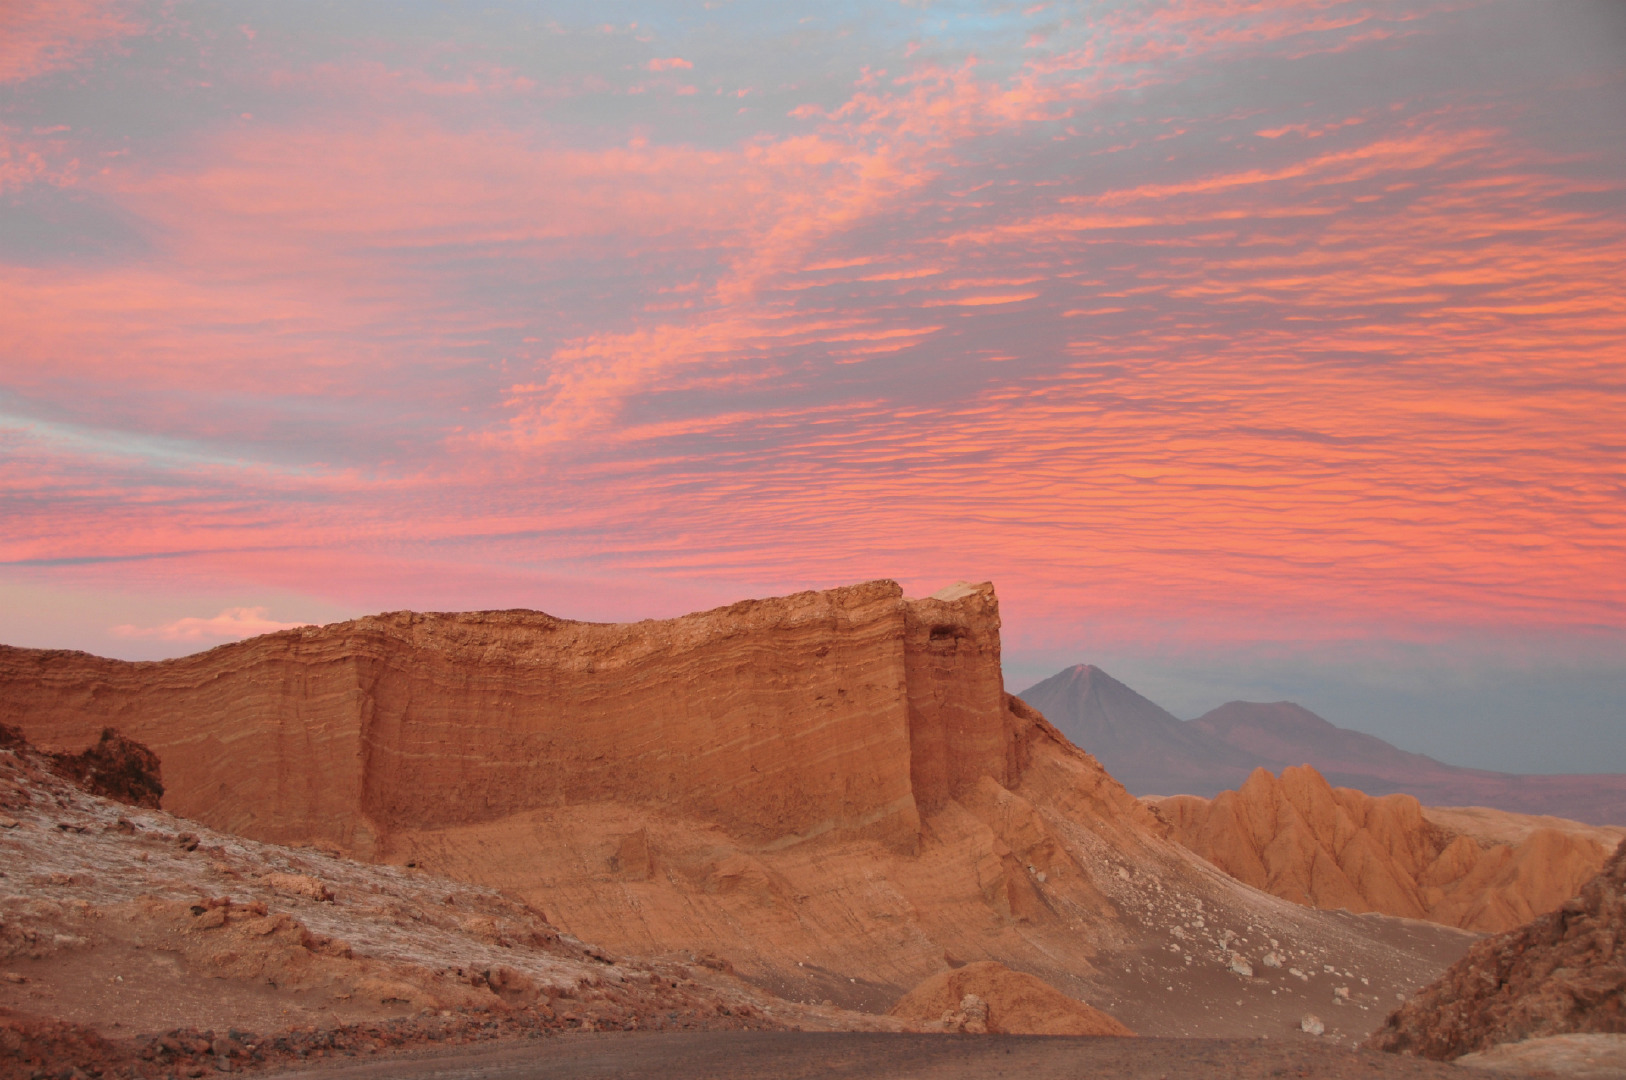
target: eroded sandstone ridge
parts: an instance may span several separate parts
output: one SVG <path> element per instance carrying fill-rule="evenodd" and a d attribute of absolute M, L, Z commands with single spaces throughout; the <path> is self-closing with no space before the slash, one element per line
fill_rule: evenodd
<path fill-rule="evenodd" d="M 77 753 L 111 725 L 152 748 L 162 758 L 165 809 L 261 841 L 329 844 L 364 859 L 410 866 L 503 891 L 543 912 L 552 926 L 627 956 L 718 955 L 754 984 L 791 999 L 881 1013 L 924 979 L 973 961 L 999 961 L 1113 1015 L 1141 1034 L 1269 1033 L 1296 1023 L 1306 1007 L 1335 1012 L 1328 1032 L 1362 1033 L 1393 995 L 1414 989 L 1467 947 L 1459 933 L 1306 910 L 1240 885 L 1165 838 L 1166 827 L 1033 709 L 1004 693 L 999 664 L 999 608 L 991 585 L 963 585 L 914 601 L 889 581 L 743 603 L 682 618 L 622 625 L 582 624 L 527 611 L 387 615 L 283 632 L 163 663 L 128 664 L 67 652 L 0 649 L 0 719 L 54 750 Z"/>
<path fill-rule="evenodd" d="M 1508 930 L 1557 907 L 1598 871 L 1626 830 L 1471 808 L 1429 808 L 1408 795 L 1370 796 L 1350 788 L 1334 788 L 1311 766 L 1285 768 L 1279 777 L 1258 768 L 1239 790 L 1223 792 L 1213 800 L 1184 795 L 1144 800 L 1171 825 L 1173 838 L 1240 880 L 1293 902 L 1319 908 L 1373 911 L 1485 932 Z"/>
<path fill-rule="evenodd" d="M 982 775 L 1005 783 L 1019 767 L 1020 737 L 999 680 L 997 606 L 990 586 L 960 588 L 942 597 L 908 602 L 894 582 L 743 603 L 687 618 L 614 625 L 572 622 L 529 611 L 434 614 L 396 613 L 273 634 L 174 661 L 136 665 L 59 651 L 0 649 L 0 722 L 16 724 L 40 745 L 78 748 L 111 724 L 152 747 L 164 761 L 168 809 L 259 840 L 324 839 L 366 856 L 385 852 L 402 831 L 485 822 L 540 808 L 602 800 L 656 804 L 711 819 L 747 839 L 769 841 L 839 831 L 909 848 L 918 842 L 921 816 Z"/>
<path fill-rule="evenodd" d="M 1626 1033 L 1626 845 L 1624 841 L 1604 868 L 1560 908 L 1521 928 L 1480 941 L 1436 982 L 1392 1014 L 1372 1041 L 1378 1048 L 1447 1060 L 1503 1043 L 1573 1033 Z"/>

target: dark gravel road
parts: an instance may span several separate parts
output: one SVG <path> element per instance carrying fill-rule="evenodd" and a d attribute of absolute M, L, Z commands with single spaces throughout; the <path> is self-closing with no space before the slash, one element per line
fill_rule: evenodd
<path fill-rule="evenodd" d="M 622 1033 L 574 1035 L 425 1056 L 395 1056 L 369 1061 L 342 1059 L 273 1075 L 281 1080 L 385 1080 L 724 1080 L 903 1080 L 984 1080 L 1001 1077 L 1025 1080 L 1179 1080 L 1196 1077 L 1230 1080 L 1375 1080 L 1381 1078 L 1467 1080 L 1477 1077 L 1509 1077 L 1406 1057 L 1344 1049 L 1300 1038 L 1257 1040 L 920 1035 L 774 1032 L 697 1032 L 656 1034 Z"/>

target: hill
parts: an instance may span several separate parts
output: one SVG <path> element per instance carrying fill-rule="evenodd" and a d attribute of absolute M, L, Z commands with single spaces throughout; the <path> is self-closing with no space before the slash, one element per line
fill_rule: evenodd
<path fill-rule="evenodd" d="M 1371 1041 L 1379 1049 L 1443 1060 L 1461 1059 L 1471 1053 L 1487 1066 L 1523 1066 L 1533 1072 L 1562 1055 L 1564 1038 L 1591 1034 L 1616 1036 L 1605 1043 L 1602 1066 L 1576 1075 L 1618 1076 L 1622 1057 L 1620 1039 L 1626 1032 L 1626 1011 L 1621 1004 L 1626 992 L 1626 844 L 1622 844 L 1605 866 L 1561 907 L 1521 927 L 1477 942 L 1470 952 L 1422 993 L 1392 1013 Z M 1538 1051 L 1520 1060 L 1521 1055 L 1495 1055 L 1494 1048 L 1508 1044 Z"/>

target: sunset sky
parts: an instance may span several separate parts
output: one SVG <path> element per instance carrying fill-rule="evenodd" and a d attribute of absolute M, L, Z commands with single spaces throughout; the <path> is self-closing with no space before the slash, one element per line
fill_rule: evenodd
<path fill-rule="evenodd" d="M 1626 771 L 1626 6 L 1609 0 L 1235 0 L 417 3 L 0 1 L 0 642 L 145 658 L 177 655 L 281 626 L 397 609 L 538 608 L 563 617 L 617 620 L 670 615 L 753 597 L 892 576 L 918 595 L 961 579 L 995 581 L 1004 611 L 1007 680 L 1016 691 L 1072 662 L 1094 662 L 1186 717 L 1233 698 L 1294 699 L 1338 722 L 1459 764 L 1523 771 Z"/>

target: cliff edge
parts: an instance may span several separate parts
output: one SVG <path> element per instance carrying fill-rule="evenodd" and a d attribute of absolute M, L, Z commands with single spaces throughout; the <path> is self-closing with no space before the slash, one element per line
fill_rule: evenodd
<path fill-rule="evenodd" d="M 918 844 L 921 817 L 983 774 L 1005 783 L 1019 767 L 1020 738 L 999 677 L 999 609 L 990 584 L 945 590 L 950 599 L 905 600 L 899 585 L 883 581 L 744 603 L 680 618 L 624 624 L 577 623 L 530 611 L 385 614 L 332 625 L 288 630 L 168 662 L 127 663 L 71 652 L 0 648 L 0 722 L 15 724 L 40 746 L 78 750 L 111 725 L 153 748 L 164 762 L 168 810 L 266 842 L 325 840 L 366 858 L 385 854 L 398 831 L 492 821 L 518 812 L 605 799 L 656 804 L 717 821 L 746 840 L 762 842 L 831 832 L 875 837 L 905 850 Z"/>

